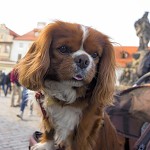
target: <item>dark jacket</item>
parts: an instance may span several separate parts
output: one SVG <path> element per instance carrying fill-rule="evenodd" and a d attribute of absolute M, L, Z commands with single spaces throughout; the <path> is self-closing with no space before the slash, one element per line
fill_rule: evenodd
<path fill-rule="evenodd" d="M 6 80 L 6 76 L 5 73 L 1 73 L 0 76 L 0 85 L 4 85 Z"/>
<path fill-rule="evenodd" d="M 6 76 L 5 84 L 7 84 L 7 85 L 11 83 L 10 78 L 10 74 L 9 72 Z"/>

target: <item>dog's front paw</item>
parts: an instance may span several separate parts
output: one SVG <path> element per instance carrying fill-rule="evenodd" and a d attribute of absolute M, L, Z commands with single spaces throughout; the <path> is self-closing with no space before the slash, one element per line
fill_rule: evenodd
<path fill-rule="evenodd" d="M 50 142 L 40 143 L 38 143 L 31 147 L 31 150 L 56 150 L 54 146 L 54 144 L 51 140 Z"/>

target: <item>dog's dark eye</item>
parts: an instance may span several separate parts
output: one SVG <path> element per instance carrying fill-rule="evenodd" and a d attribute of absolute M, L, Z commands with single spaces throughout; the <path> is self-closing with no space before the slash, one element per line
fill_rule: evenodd
<path fill-rule="evenodd" d="M 64 46 L 59 47 L 58 49 L 61 53 L 66 54 L 72 53 L 71 52 L 71 51 L 69 47 L 64 45 Z"/>
<path fill-rule="evenodd" d="M 91 54 L 91 56 L 95 59 L 99 56 L 98 53 L 94 52 L 96 53 Z"/>

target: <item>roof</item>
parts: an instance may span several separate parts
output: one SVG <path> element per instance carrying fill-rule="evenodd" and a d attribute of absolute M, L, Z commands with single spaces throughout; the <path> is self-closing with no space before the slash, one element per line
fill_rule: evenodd
<path fill-rule="evenodd" d="M 15 40 L 20 40 L 31 41 L 35 41 L 37 39 L 38 33 L 41 31 L 38 29 L 33 29 L 33 30 L 21 36 L 16 37 Z"/>
<path fill-rule="evenodd" d="M 6 27 L 9 31 L 11 36 L 12 35 L 14 38 L 18 36 L 21 36 L 19 35 L 7 27 Z"/>
<path fill-rule="evenodd" d="M 129 63 L 133 61 L 133 59 L 132 54 L 136 53 L 138 51 L 138 47 L 134 46 L 114 46 L 116 59 L 117 65 L 120 67 L 125 67 L 127 63 Z M 127 54 L 125 58 L 123 58 L 123 55 L 126 53 Z"/>

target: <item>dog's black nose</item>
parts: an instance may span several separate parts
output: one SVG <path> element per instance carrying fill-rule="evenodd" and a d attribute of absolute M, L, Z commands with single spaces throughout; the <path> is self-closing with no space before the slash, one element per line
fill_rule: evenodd
<path fill-rule="evenodd" d="M 87 68 L 90 62 L 90 61 L 87 55 L 78 55 L 80 56 L 76 56 L 74 59 L 75 62 L 77 66 L 81 68 L 82 69 Z"/>

